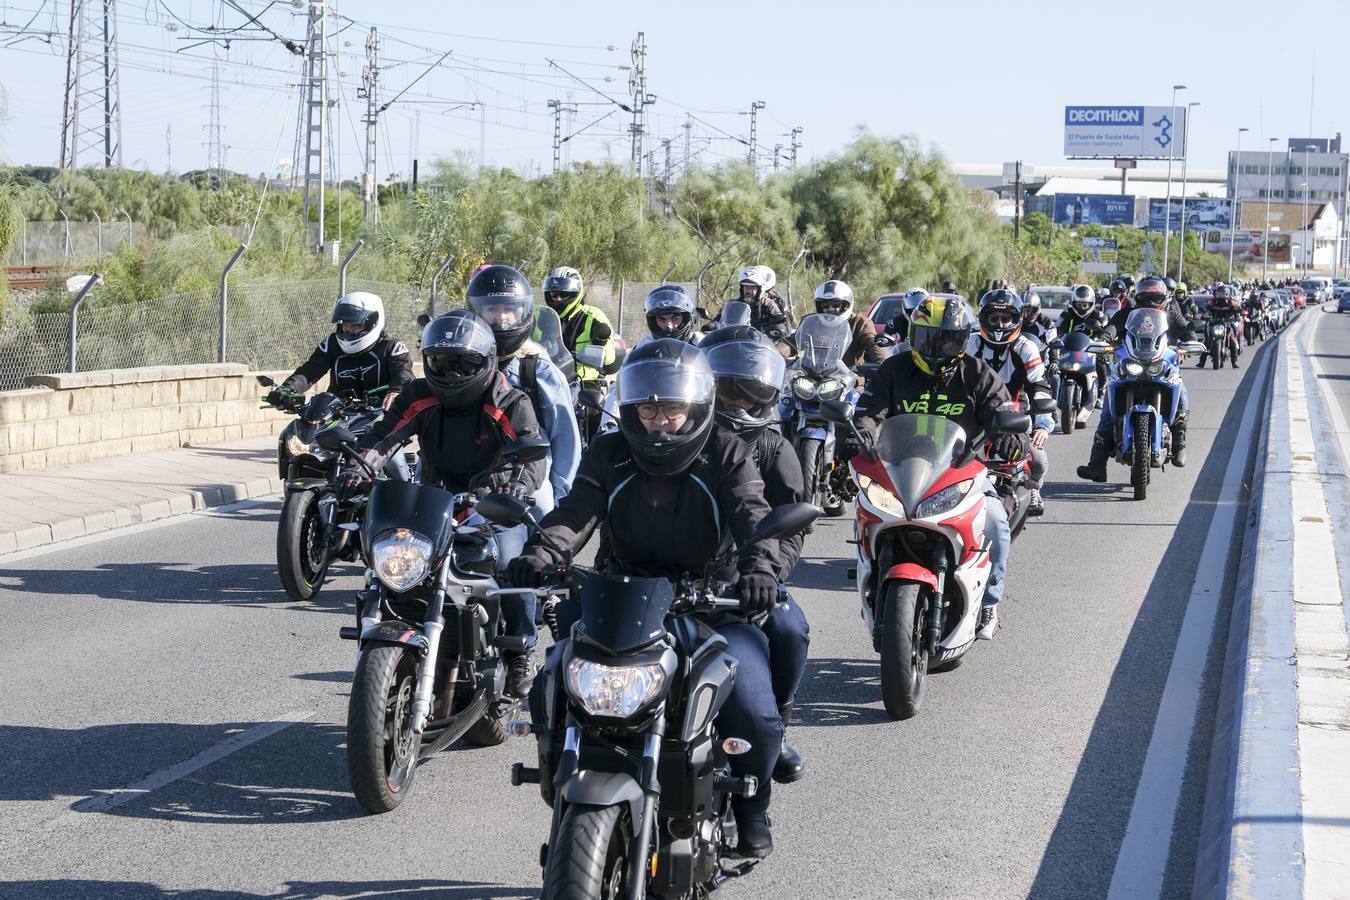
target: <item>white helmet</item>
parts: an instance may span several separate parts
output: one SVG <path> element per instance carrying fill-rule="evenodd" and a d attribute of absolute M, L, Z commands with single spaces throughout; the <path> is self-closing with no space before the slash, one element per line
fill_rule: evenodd
<path fill-rule="evenodd" d="M 384 304 L 379 296 L 371 292 L 356 291 L 347 294 L 340 298 L 334 309 L 331 321 L 338 326 L 336 333 L 337 341 L 343 353 L 352 354 L 366 350 L 377 342 L 383 334 L 385 326 Z M 344 333 L 341 326 L 345 324 L 358 326 L 362 329 L 356 334 Z"/>
<path fill-rule="evenodd" d="M 742 270 L 739 281 L 741 285 L 749 284 L 758 286 L 761 298 L 776 286 L 776 275 L 773 269 L 764 265 L 752 265 Z"/>
<path fill-rule="evenodd" d="M 845 305 L 843 311 L 832 313 L 847 318 L 853 312 L 854 295 L 852 289 L 847 283 L 839 280 L 831 280 L 823 283 L 816 288 L 814 295 L 814 300 L 817 312 L 822 314 L 828 311 L 821 309 L 822 303 L 836 303 L 843 302 Z"/>

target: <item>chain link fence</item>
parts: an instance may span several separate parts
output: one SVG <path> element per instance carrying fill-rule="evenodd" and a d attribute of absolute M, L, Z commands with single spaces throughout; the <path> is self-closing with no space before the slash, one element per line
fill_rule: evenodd
<path fill-rule="evenodd" d="M 645 317 L 645 300 L 649 292 L 663 282 L 638 282 L 624 281 L 617 286 L 604 282 L 597 282 L 587 286 L 585 303 L 601 308 L 612 324 L 631 346 L 643 335 L 647 333 Z M 699 303 L 695 283 L 669 282 L 683 287 Z"/>
<path fill-rule="evenodd" d="M 60 266 L 67 262 L 94 260 L 110 254 L 123 244 L 130 243 L 141 245 L 148 239 L 145 224 L 130 222 L 119 218 L 102 223 L 78 221 L 24 221 L 7 252 L 5 266 Z"/>

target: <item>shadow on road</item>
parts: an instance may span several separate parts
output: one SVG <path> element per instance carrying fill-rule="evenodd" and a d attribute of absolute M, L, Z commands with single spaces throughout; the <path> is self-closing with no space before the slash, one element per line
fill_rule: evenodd
<path fill-rule="evenodd" d="M 809 658 L 803 679 L 797 693 L 793 716 L 793 726 L 840 726 L 891 723 L 891 719 L 880 706 L 879 661 L 833 658 Z M 864 638 L 859 627 L 859 639 Z"/>
<path fill-rule="evenodd" d="M 148 883 L 98 880 L 55 879 L 48 880 L 16 881 L 0 885 L 0 900 L 64 900 L 68 898 L 99 898 L 103 900 L 255 900 L 262 897 L 271 900 L 317 900 L 321 898 L 399 898 L 403 900 L 511 900 L 538 897 L 538 888 L 510 887 L 492 883 L 422 879 L 371 881 L 289 881 L 277 892 L 258 893 L 207 889 L 171 889 Z"/>
<path fill-rule="evenodd" d="M 1150 584 L 1108 686 L 1064 806 L 1044 854 L 1029 897 L 1072 899 L 1107 896 L 1144 762 L 1195 573 L 1200 550 L 1207 535 L 1247 399 L 1256 385 L 1256 364 L 1246 367 L 1169 545 Z M 1206 682 L 1193 736 L 1181 803 L 1202 807 L 1214 710 L 1206 706 L 1227 640 L 1226 606 L 1221 609 L 1206 669 Z M 1171 841 L 1171 853 L 1163 896 L 1189 896 L 1200 823 L 1198 815 L 1194 821 L 1178 822 Z M 1087 500 L 1094 491 L 1123 489 L 1121 485 L 1069 484 L 1067 500 Z M 1126 572 L 1127 562 L 1105 558 L 1099 562 L 1114 573 Z M 1158 635 L 1171 636 L 1167 645 L 1159 647 Z M 1257 352 L 1270 352 L 1270 341 Z"/>
<path fill-rule="evenodd" d="M 803 556 L 792 571 L 788 584 L 789 589 L 795 588 L 842 591 L 847 592 L 848 601 L 857 606 L 855 582 L 848 578 L 848 570 L 854 567 L 856 563 L 852 556 L 847 559 Z"/>

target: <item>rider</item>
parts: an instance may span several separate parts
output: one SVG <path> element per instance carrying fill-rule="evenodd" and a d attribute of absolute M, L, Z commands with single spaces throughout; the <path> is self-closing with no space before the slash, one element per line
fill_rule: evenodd
<path fill-rule="evenodd" d="M 741 437 L 750 447 L 765 488 L 765 498 L 772 508 L 805 499 L 805 478 L 796 453 L 780 432 L 777 408 L 786 369 L 785 361 L 771 339 L 750 326 L 724 326 L 707 335 L 701 345 L 716 382 L 716 423 Z M 802 610 L 784 587 L 779 601 L 762 625 L 768 639 L 774 693 L 785 728 L 789 724 L 795 693 L 804 673 L 809 643 L 809 626 Z M 796 781 L 804 774 L 805 765 L 799 752 L 785 738 L 773 776 L 780 784 Z M 786 582 L 801 553 L 804 535 L 796 534 L 780 540 L 778 574 L 780 585 Z"/>
<path fill-rule="evenodd" d="M 279 401 L 283 390 L 303 393 L 326 374 L 330 376 L 329 389 L 336 393 L 354 392 L 364 397 L 370 391 L 387 388 L 381 403 L 387 411 L 401 390 L 415 378 L 407 346 L 401 341 L 385 336 L 386 318 L 382 299 L 374 293 L 359 291 L 348 293 L 338 300 L 331 318 L 337 329 L 319 343 L 308 359 L 265 398 L 270 402 Z"/>
<path fill-rule="evenodd" d="M 1210 322 L 1220 322 L 1227 325 L 1230 332 L 1228 336 L 1230 360 L 1233 368 L 1238 368 L 1238 360 L 1240 336 L 1237 332 L 1237 321 L 1240 314 L 1240 309 L 1233 295 L 1233 290 L 1221 282 L 1212 289 L 1212 298 L 1206 310 Z M 1207 350 L 1199 354 L 1199 367 L 1204 367 L 1208 358 Z"/>
<path fill-rule="evenodd" d="M 854 295 L 850 285 L 840 280 L 829 280 L 816 287 L 814 295 L 814 305 L 817 313 L 837 315 L 846 318 L 850 326 L 851 336 L 850 342 L 842 357 L 843 364 L 851 370 L 861 362 L 878 363 L 885 357 L 876 344 L 875 326 L 868 317 L 853 311 Z"/>
<path fill-rule="evenodd" d="M 775 292 L 776 274 L 773 269 L 765 265 L 754 265 L 744 268 L 740 274 L 738 299 L 751 307 L 751 325 L 761 330 L 766 330 L 776 325 L 790 329 L 792 311 L 787 301 Z"/>
<path fill-rule="evenodd" d="M 929 295 L 925 289 L 915 287 L 910 289 L 902 296 L 900 308 L 889 324 L 885 326 L 885 332 L 893 337 L 896 343 L 893 347 L 891 355 L 896 355 L 909 350 L 908 343 L 910 320 L 912 314 Z"/>
<path fill-rule="evenodd" d="M 1169 341 L 1173 346 L 1195 338 L 1192 325 L 1179 310 L 1169 303 L 1165 284 L 1159 277 L 1147 276 L 1139 282 L 1135 300 L 1136 308 L 1152 308 L 1166 311 L 1168 322 L 1167 330 Z M 1106 464 L 1115 449 L 1115 411 L 1109 399 L 1103 406 L 1087 465 L 1077 467 L 1078 477 L 1100 483 L 1107 480 Z M 1184 468 L 1186 461 L 1185 451 L 1187 432 L 1188 396 L 1184 382 L 1179 376 L 1179 361 L 1176 382 L 1178 389 L 1178 413 L 1170 428 L 1172 437 L 1171 446 L 1172 464 Z M 1129 312 L 1123 309 L 1112 320 L 1104 337 L 1110 341 L 1123 340 Z"/>
<path fill-rule="evenodd" d="M 759 787 L 754 796 L 733 798 L 741 854 L 762 858 L 772 851 L 772 834 L 768 814 L 773 771 L 782 743 L 783 728 L 774 696 L 766 635 L 754 621 L 773 609 L 779 598 L 777 542 L 747 543 L 755 527 L 770 510 L 749 444 L 714 424 L 715 383 L 707 361 L 698 348 L 677 340 L 657 339 L 630 352 L 617 377 L 621 424 L 618 431 L 598 436 L 587 449 L 572 492 L 541 523 L 543 533 L 533 536 L 524 554 L 511 562 L 508 575 L 519 586 L 540 584 L 549 565 L 562 563 L 548 544 L 574 554 L 598 528 L 608 539 L 607 574 L 678 579 L 689 573 L 700 573 L 735 542 L 739 560 L 718 574 L 722 581 L 735 583 L 743 611 L 733 619 L 710 622 L 727 641 L 738 668 L 731 694 L 717 719 L 720 734 L 745 738 L 751 749 L 728 760 L 736 776 L 756 775 Z"/>
<path fill-rule="evenodd" d="M 545 513 L 569 491 L 581 456 L 581 442 L 573 407 L 571 390 L 565 377 L 544 349 L 529 339 L 535 327 L 532 287 L 524 275 L 510 266 L 492 265 L 476 273 L 467 287 L 467 303 L 492 329 L 498 352 L 498 368 L 514 388 L 522 391 L 530 398 L 542 431 L 550 440 L 548 480 L 533 497 L 536 508 Z M 528 534 L 523 526 L 506 532 L 516 540 L 499 538 L 504 558 L 516 555 Z"/>
<path fill-rule="evenodd" d="M 676 284 L 662 284 L 650 291 L 645 301 L 645 318 L 649 333 L 640 338 L 635 347 L 640 347 L 655 340 L 669 338 L 696 345 L 702 338 L 696 327 L 697 307 L 683 286 Z"/>
<path fill-rule="evenodd" d="M 1179 310 L 1189 319 L 1194 320 L 1200 317 L 1199 310 L 1189 293 L 1187 283 L 1178 281 L 1172 296 Z"/>
<path fill-rule="evenodd" d="M 1266 303 L 1264 295 L 1260 291 L 1253 290 L 1249 294 L 1243 306 L 1243 311 L 1247 317 L 1255 326 L 1257 330 L 1257 337 L 1262 338 L 1266 330 Z"/>
<path fill-rule="evenodd" d="M 376 471 L 403 445 L 417 437 L 423 461 L 422 482 L 454 492 L 465 492 L 474 487 L 473 478 L 494 467 L 503 446 L 522 437 L 537 437 L 541 432 L 529 397 L 512 387 L 499 369 L 497 344 L 491 328 L 470 310 L 454 310 L 429 322 L 421 336 L 425 378 L 410 382 L 383 418 L 357 441 L 357 450 Z M 532 497 L 546 481 L 546 462 L 541 460 L 494 473 L 480 491 L 504 491 L 523 499 Z M 523 698 L 530 683 L 529 649 L 502 651 L 507 670 L 507 693 Z M 504 596 L 502 607 L 509 634 L 525 638 L 528 648 L 536 638 L 534 621 L 524 603 L 512 603 Z M 342 473 L 342 491 L 349 493 L 368 487 L 370 478 L 362 468 L 349 468 Z"/>
<path fill-rule="evenodd" d="M 1068 305 L 1058 320 L 1057 331 L 1062 336 L 1074 331 L 1084 331 L 1094 338 L 1100 335 L 1107 327 L 1107 320 L 1098 308 L 1095 294 L 1090 286 L 1083 284 L 1073 286 Z M 1118 279 L 1112 283 L 1111 290 L 1112 296 L 1118 296 L 1115 291 L 1118 284 L 1123 291 L 1123 283 Z"/>
<path fill-rule="evenodd" d="M 859 403 L 859 428 L 875 436 L 882 418 L 904 412 L 922 412 L 950 417 L 971 437 L 984 431 L 996 411 L 1012 406 L 1012 398 L 998 374 L 982 361 L 965 352 L 976 325 L 965 298 L 954 296 L 929 296 L 911 316 L 911 353 L 893 356 L 882 363 L 876 378 L 868 381 Z M 1004 595 L 1007 560 L 1011 542 L 1007 510 L 995 491 L 986 495 L 986 527 L 990 542 L 991 576 L 979 618 L 977 637 L 991 640 L 998 626 L 997 605 Z M 1025 456 L 1031 447 L 1026 434 L 996 435 L 990 444 L 993 456 L 1014 461 Z M 941 398 L 941 404 L 935 402 L 935 394 Z"/>
<path fill-rule="evenodd" d="M 597 307 L 584 303 L 585 292 L 582 278 L 577 269 L 563 266 L 553 269 L 545 279 L 543 287 L 545 303 L 558 314 L 562 327 L 562 339 L 567 351 L 575 355 L 591 345 L 603 349 L 603 367 L 597 368 L 578 361 L 576 367 L 577 377 L 582 387 L 593 388 L 600 386 L 616 358 L 616 345 L 610 340 L 614 331 L 604 312 Z"/>
<path fill-rule="evenodd" d="M 1040 350 L 1034 341 L 1023 332 L 1023 302 L 1017 294 L 1005 288 L 997 288 L 988 292 L 981 298 L 979 317 L 980 331 L 971 336 L 966 352 L 984 361 L 1004 380 L 1017 408 L 1028 410 L 1034 397 L 1048 398 L 1052 396 Z M 1035 415 L 1031 441 L 1028 516 L 1041 516 L 1044 512 L 1044 504 L 1040 492 L 1048 465 L 1048 456 L 1045 445 L 1053 425 L 1053 417 L 1048 414 Z"/>

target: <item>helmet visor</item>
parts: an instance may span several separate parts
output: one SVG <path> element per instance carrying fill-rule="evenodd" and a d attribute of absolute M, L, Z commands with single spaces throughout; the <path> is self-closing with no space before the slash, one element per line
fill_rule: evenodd
<path fill-rule="evenodd" d="M 423 359 L 426 370 L 434 375 L 454 378 L 469 377 L 481 371 L 487 360 L 483 355 L 465 350 L 441 350 L 424 353 Z"/>
<path fill-rule="evenodd" d="M 714 345 L 704 352 L 715 377 L 719 379 L 728 378 L 760 384 L 775 392 L 781 389 L 785 374 L 786 362 L 782 354 L 772 347 L 746 341 L 733 341 Z"/>
<path fill-rule="evenodd" d="M 710 404 L 714 394 L 714 384 L 710 373 L 705 369 L 695 369 L 672 360 L 656 359 L 627 364 L 620 369 L 617 380 L 618 401 L 620 406 L 635 404 L 664 403 Z"/>
<path fill-rule="evenodd" d="M 469 298 L 474 311 L 496 331 L 512 331 L 526 326 L 533 327 L 533 304 L 531 299 L 489 295 Z"/>

